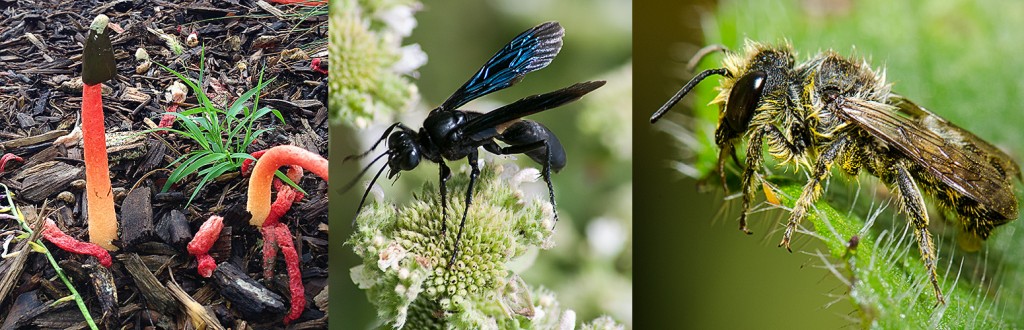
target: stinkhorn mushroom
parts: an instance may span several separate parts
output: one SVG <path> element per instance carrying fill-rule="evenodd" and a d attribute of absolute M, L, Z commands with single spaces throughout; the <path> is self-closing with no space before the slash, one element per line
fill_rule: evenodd
<path fill-rule="evenodd" d="M 101 14 L 96 17 L 92 23 L 83 49 L 82 66 L 83 93 L 82 100 L 82 127 L 86 176 L 86 194 L 88 202 L 88 225 L 90 241 L 110 251 L 118 249 L 112 243 L 118 236 L 118 226 L 114 207 L 106 146 L 101 87 L 103 82 L 113 78 L 117 72 L 107 27 L 110 18 Z"/>
<path fill-rule="evenodd" d="M 220 233 L 223 229 L 223 217 L 213 215 L 207 221 L 203 223 L 195 235 L 192 241 L 188 244 L 187 249 L 190 254 L 196 257 L 198 262 L 197 270 L 200 275 L 204 277 L 211 277 L 216 267 L 216 262 L 208 253 L 221 234 Z"/>
<path fill-rule="evenodd" d="M 264 277 L 268 279 L 273 277 L 274 261 L 279 248 L 284 257 L 289 280 L 289 289 L 291 293 L 291 306 L 284 320 L 286 324 L 299 318 L 305 308 L 305 294 L 299 262 L 298 254 L 292 240 L 292 234 L 286 225 L 280 222 L 280 218 L 290 209 L 293 203 L 302 199 L 305 195 L 290 186 L 282 184 L 281 180 L 274 178 L 273 185 L 278 194 L 265 220 L 260 229 L 264 238 L 263 255 Z M 303 174 L 303 168 L 292 164 L 287 172 L 287 177 L 294 182 L 299 181 Z M 241 171 L 246 176 L 250 171 L 252 161 L 248 159 L 242 162 Z M 263 150 L 252 153 L 253 158 L 261 159 L 269 151 Z"/>
<path fill-rule="evenodd" d="M 289 278 L 289 290 L 291 294 L 291 306 L 288 313 L 284 319 L 284 323 L 287 324 L 299 318 L 304 310 L 306 305 L 305 294 L 299 263 L 298 254 L 292 241 L 292 234 L 286 225 L 282 223 L 277 223 L 270 226 L 264 226 L 264 235 L 271 231 L 274 238 L 274 242 L 280 249 L 285 258 L 286 267 Z"/>
<path fill-rule="evenodd" d="M 319 155 L 295 146 L 277 146 L 267 150 L 255 152 L 251 155 L 258 160 L 253 167 L 251 160 L 244 160 L 240 170 L 244 174 L 251 172 L 249 191 L 248 209 L 255 219 L 249 222 L 259 227 L 264 238 L 264 277 L 269 278 L 273 276 L 273 261 L 279 248 L 284 257 L 289 278 L 289 288 L 291 295 L 291 307 L 283 322 L 287 324 L 299 318 L 304 310 L 306 304 L 298 254 L 292 239 L 292 234 L 286 225 L 280 222 L 280 218 L 290 209 L 292 203 L 303 198 L 303 194 L 275 179 L 274 174 L 281 166 L 290 166 L 287 175 L 292 181 L 299 181 L 303 174 L 303 167 L 309 168 L 312 172 L 328 181 L 328 161 Z M 207 252 L 219 236 L 220 231 L 223 227 L 222 218 L 213 216 L 203 224 L 188 246 L 189 253 L 196 256 L 198 261 L 198 272 L 205 277 L 209 277 L 217 266 Z M 269 202 L 271 183 L 278 192 L 277 197 L 272 206 Z"/>
<path fill-rule="evenodd" d="M 167 128 L 172 127 L 176 117 L 172 113 L 177 112 L 181 103 L 183 103 L 187 94 L 187 87 L 182 83 L 175 81 L 169 86 L 165 95 L 165 100 L 171 103 L 166 112 L 161 118 L 158 127 Z M 166 131 L 161 131 L 162 133 L 166 133 Z"/>
<path fill-rule="evenodd" d="M 12 153 L 7 153 L 0 157 L 0 173 L 4 173 L 7 163 L 14 161 L 19 162 L 23 162 L 22 158 Z"/>
<path fill-rule="evenodd" d="M 288 145 L 269 148 L 256 163 L 252 171 L 248 191 L 247 209 L 252 216 L 249 223 L 258 227 L 262 227 L 270 212 L 271 205 L 270 190 L 275 171 L 282 166 L 296 165 L 310 171 L 324 180 L 328 180 L 328 161 L 321 156 L 299 147 Z"/>
<path fill-rule="evenodd" d="M 97 258 L 101 265 L 109 268 L 112 264 L 112 259 L 108 251 L 98 245 L 91 243 L 79 241 L 61 231 L 54 221 L 50 219 L 46 219 L 42 235 L 45 239 L 63 250 L 72 253 L 92 256 Z"/>
<path fill-rule="evenodd" d="M 326 67 L 327 62 L 322 60 L 321 58 L 315 58 L 313 59 L 312 59 L 310 67 L 314 71 L 324 75 L 328 75 L 328 70 Z"/>

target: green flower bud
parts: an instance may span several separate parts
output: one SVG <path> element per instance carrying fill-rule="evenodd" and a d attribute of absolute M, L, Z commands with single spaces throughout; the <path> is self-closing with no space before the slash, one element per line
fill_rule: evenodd
<path fill-rule="evenodd" d="M 546 200 L 539 197 L 524 201 L 517 185 L 508 185 L 506 168 L 487 164 L 483 169 L 474 189 L 474 200 L 469 210 L 459 251 L 454 263 L 448 267 L 464 205 L 464 195 L 455 192 L 466 191 L 469 174 L 455 173 L 448 183 L 448 231 L 442 235 L 439 188 L 428 183 L 415 196 L 422 198 L 396 207 L 387 201 L 370 204 L 360 214 L 356 232 L 348 242 L 363 259 L 365 264 L 352 269 L 353 280 L 362 288 L 366 288 L 370 300 L 377 306 L 379 317 L 398 328 L 407 325 L 413 328 L 457 320 L 470 328 L 481 328 L 499 318 L 511 317 L 501 310 L 497 297 L 502 297 L 509 276 L 514 274 L 504 264 L 532 249 L 536 249 L 553 234 L 550 223 L 551 212 L 544 212 L 544 207 L 551 208 Z M 382 246 L 377 253 L 369 253 L 376 246 Z M 442 308 L 431 310 L 425 306 L 438 306 Z M 412 315 L 423 311 L 429 315 Z"/>
<path fill-rule="evenodd" d="M 426 62 L 426 56 L 417 45 L 402 47 L 401 41 L 415 24 L 412 14 L 419 5 L 416 1 L 367 1 L 342 0 L 330 2 L 330 25 L 329 114 L 332 121 L 363 127 L 378 118 L 387 118 L 415 103 L 418 98 L 418 88 L 406 77 Z"/>

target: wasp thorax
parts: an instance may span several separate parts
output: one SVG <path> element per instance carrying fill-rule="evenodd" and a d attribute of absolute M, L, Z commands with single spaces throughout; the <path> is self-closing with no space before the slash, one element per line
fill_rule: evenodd
<path fill-rule="evenodd" d="M 421 153 L 418 145 L 416 142 L 416 134 L 412 132 L 402 130 L 393 133 L 389 136 L 388 141 L 389 156 L 388 163 L 392 173 L 388 176 L 392 176 L 399 171 L 406 171 L 411 170 L 417 167 L 421 158 Z"/>

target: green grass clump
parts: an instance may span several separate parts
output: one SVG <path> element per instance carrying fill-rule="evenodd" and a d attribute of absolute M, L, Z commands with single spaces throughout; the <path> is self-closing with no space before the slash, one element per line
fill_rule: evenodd
<path fill-rule="evenodd" d="M 161 190 L 165 192 L 174 184 L 195 173 L 201 178 L 199 182 L 189 198 L 189 204 L 206 185 L 222 174 L 238 170 L 245 159 L 254 159 L 247 152 L 247 148 L 262 134 L 270 130 L 270 128 L 257 129 L 257 121 L 271 114 L 284 124 L 284 118 L 278 110 L 265 107 L 259 109 L 259 97 L 261 90 L 275 79 L 263 80 L 262 70 L 257 85 L 240 96 L 226 109 L 220 108 L 209 99 L 201 87 L 205 67 L 201 64 L 198 80 L 194 82 L 182 74 L 163 65 L 160 66 L 186 83 L 195 94 L 199 103 L 197 107 L 179 112 L 167 112 L 176 118 L 182 129 L 166 128 L 158 128 L 154 130 L 173 132 L 196 143 L 199 147 L 175 159 L 172 163 L 175 167 Z M 295 185 L 278 171 L 277 176 L 291 185 Z M 252 106 L 246 106 L 251 99 Z M 205 63 L 202 55 L 200 63 Z"/>

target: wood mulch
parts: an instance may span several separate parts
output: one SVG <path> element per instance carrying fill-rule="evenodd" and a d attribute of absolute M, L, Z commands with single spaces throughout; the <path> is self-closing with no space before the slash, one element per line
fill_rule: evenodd
<path fill-rule="evenodd" d="M 245 209 L 247 179 L 234 170 L 220 177 L 185 205 L 200 179 L 191 175 L 165 193 L 161 191 L 175 158 L 199 146 L 176 134 L 140 133 L 155 126 L 170 104 L 163 93 L 177 78 L 153 63 L 147 69 L 136 57 L 137 48 L 144 48 L 152 60 L 196 79 L 199 75 L 200 61 L 205 50 L 203 89 L 214 103 L 225 105 L 255 86 L 262 67 L 266 79 L 277 78 L 263 91 L 259 103 L 282 111 L 286 125 L 267 117 L 257 126 L 270 129 L 248 148 L 249 153 L 277 145 L 293 144 L 327 156 L 326 75 L 310 67 L 314 58 L 326 59 L 326 6 L 306 7 L 245 0 L 165 1 L 154 0 L 68 1 L 36 0 L 0 0 L 0 154 L 12 153 L 25 159 L 23 163 L 9 163 L 0 174 L 0 181 L 13 194 L 14 205 L 32 225 L 47 217 L 70 235 L 87 242 L 82 146 L 54 145 L 54 140 L 76 129 L 81 103 L 81 53 L 88 26 L 97 14 L 107 14 L 116 32 L 111 35 L 119 75 L 105 84 L 104 105 L 111 175 L 121 231 L 112 268 L 102 268 L 93 257 L 70 254 L 44 242 L 83 298 L 93 319 L 102 329 L 186 329 L 195 327 L 183 301 L 191 299 L 204 306 L 215 321 L 211 328 L 280 328 L 290 300 L 283 258 L 279 257 L 274 278 L 263 278 L 262 239 L 258 229 L 250 225 Z M 25 231 L 12 218 L 0 216 L 0 243 L 12 238 L 0 263 L 0 329 L 33 328 L 88 328 L 76 302 L 62 299 L 70 294 L 43 253 L 8 254 L 26 247 Z M 316 296 L 326 297 L 327 269 L 327 183 L 308 173 L 299 183 L 308 195 L 282 218 L 292 230 L 301 261 L 307 304 L 302 316 L 288 328 L 325 328 L 327 303 Z M 202 278 L 196 272 L 196 262 L 184 248 L 201 223 L 214 213 L 225 217 L 225 228 L 211 254 L 221 266 L 212 278 Z M 168 48 L 166 37 L 177 38 L 185 50 L 177 55 Z M 181 108 L 188 109 L 199 103 L 191 90 Z M 0 187 L 0 213 L 10 206 Z M 237 289 L 254 285 L 259 293 L 239 294 Z M 185 41 L 194 31 L 200 43 L 191 47 Z"/>

